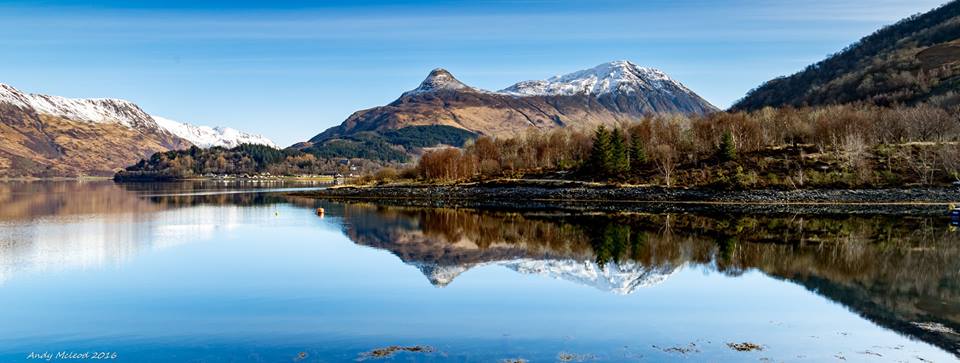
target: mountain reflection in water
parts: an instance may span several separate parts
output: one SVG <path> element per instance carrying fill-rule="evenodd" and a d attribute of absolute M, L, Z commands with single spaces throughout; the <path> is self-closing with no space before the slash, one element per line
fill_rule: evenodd
<path fill-rule="evenodd" d="M 945 218 L 873 217 L 749 216 L 658 215 L 636 214 L 614 215 L 578 215 L 531 213 L 502 213 L 461 210 L 386 207 L 369 204 L 349 204 L 342 208 L 345 233 L 357 244 L 388 250 L 410 265 L 418 267 L 435 286 L 446 286 L 469 268 L 496 263 L 521 273 L 545 275 L 623 294 L 665 282 L 671 274 L 686 266 L 710 269 L 735 277 L 753 268 L 773 277 L 790 281 L 844 305 L 871 321 L 957 353 L 960 343 L 960 295 L 960 238 Z M 945 329 L 931 329 L 928 323 Z"/>
<path fill-rule="evenodd" d="M 704 269 L 735 277 L 753 270 L 798 285 L 838 303 L 874 323 L 943 348 L 956 355 L 960 345 L 960 271 L 960 238 L 947 217 L 859 216 L 643 214 L 591 214 L 556 212 L 507 212 L 433 208 L 394 207 L 365 203 L 339 204 L 268 192 L 194 194 L 190 192 L 285 187 L 292 185 L 246 185 L 207 183 L 116 185 L 111 182 L 84 183 L 0 183 L 0 283 L 26 271 L 83 268 L 122 263 L 143 250 L 164 248 L 206 238 L 240 220 L 267 220 L 281 204 L 309 209 L 325 207 L 327 223 L 337 225 L 354 244 L 388 251 L 422 272 L 430 283 L 441 288 L 455 283 L 459 275 L 475 267 L 495 265 L 523 274 L 547 276 L 623 295 L 669 283 L 671 276 L 684 269 Z M 140 223 L 157 218 L 182 221 L 168 225 Z M 32 220 L 54 221 L 40 226 Z"/>

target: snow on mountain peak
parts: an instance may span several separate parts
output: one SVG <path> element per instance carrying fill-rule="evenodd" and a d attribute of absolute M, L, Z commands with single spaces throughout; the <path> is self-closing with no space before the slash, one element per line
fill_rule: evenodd
<path fill-rule="evenodd" d="M 647 91 L 660 91 L 672 94 L 675 91 L 690 92 L 686 87 L 671 78 L 660 70 L 639 66 L 629 61 L 622 60 L 605 63 L 592 68 L 550 78 L 546 80 L 536 80 L 520 82 L 498 92 L 516 96 L 565 96 L 581 94 L 587 94 L 597 96 L 605 94 L 619 92 L 628 94 Z"/>
<path fill-rule="evenodd" d="M 128 127 L 147 126 L 152 124 L 150 116 L 132 102 L 120 99 L 101 98 L 95 99 L 83 99 L 37 94 L 24 93 L 11 86 L 4 84 L 0 84 L 0 102 L 8 103 L 15 106 L 27 109 L 32 109 L 39 113 L 77 121 L 100 123 L 118 123 Z"/>
<path fill-rule="evenodd" d="M 75 121 L 99 123 L 116 123 L 131 128 L 143 128 L 164 130 L 202 148 L 221 146 L 229 148 L 245 143 L 260 144 L 278 148 L 273 142 L 263 136 L 251 134 L 230 128 L 220 127 L 195 126 L 148 114 L 137 105 L 129 101 L 109 98 L 85 99 L 26 93 L 8 85 L 0 83 L 0 102 L 24 109 L 32 110 L 39 114 L 44 114 Z"/>
<path fill-rule="evenodd" d="M 409 95 L 427 93 L 442 90 L 464 90 L 479 91 L 469 86 L 468 86 L 457 79 L 448 71 L 442 68 L 436 68 L 430 72 L 428 76 L 421 83 L 416 89 L 404 93 L 404 95 Z"/>
<path fill-rule="evenodd" d="M 248 133 L 231 128 L 218 126 L 214 127 L 204 126 L 196 126 L 180 122 L 154 115 L 152 117 L 160 127 L 177 136 L 190 142 L 196 146 L 202 148 L 206 148 L 218 146 L 228 148 L 232 148 L 244 144 L 257 144 L 269 146 L 275 148 L 280 148 L 270 140 L 263 136 Z"/>

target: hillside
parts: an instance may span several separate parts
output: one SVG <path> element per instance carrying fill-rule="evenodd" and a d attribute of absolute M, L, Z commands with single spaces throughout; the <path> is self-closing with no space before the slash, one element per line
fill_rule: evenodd
<path fill-rule="evenodd" d="M 226 128 L 200 127 L 152 116 L 132 102 L 118 99 L 75 99 L 22 92 L 8 85 L 0 84 L 0 177 L 43 177 L 112 176 L 116 170 L 162 151 L 185 149 L 195 145 L 203 147 L 218 146 L 234 146 L 243 143 L 258 143 L 273 146 L 272 142 L 262 137 Z"/>
<path fill-rule="evenodd" d="M 769 106 L 816 106 L 857 102 L 867 102 L 880 105 L 928 103 L 949 106 L 960 104 L 956 91 L 960 85 L 960 1 L 953 1 L 927 13 L 910 17 L 876 32 L 849 46 L 840 52 L 793 75 L 772 80 L 750 92 L 732 107 L 733 110 L 754 110 Z"/>
<path fill-rule="evenodd" d="M 713 112 L 717 109 L 680 83 L 660 71 L 642 67 L 627 61 L 617 61 L 603 64 L 590 69 L 538 81 L 524 81 L 497 92 L 487 91 L 466 85 L 444 69 L 434 69 L 417 88 L 406 92 L 390 104 L 356 112 L 340 125 L 329 129 L 294 147 L 314 154 L 402 159 L 414 148 L 445 144 L 458 146 L 473 135 L 512 136 L 532 130 L 560 128 L 592 129 L 599 125 L 613 125 L 638 119 L 646 115 L 667 113 L 702 114 Z M 431 142 L 413 145 L 392 140 L 398 134 L 417 134 Z M 378 150 L 372 155 L 364 155 L 366 150 Z"/>
<path fill-rule="evenodd" d="M 151 118 L 134 104 L 120 100 L 95 100 L 72 102 L 56 102 L 62 100 L 54 98 L 39 98 L 55 102 L 34 103 L 22 93 L 8 86 L 0 85 L 0 177 L 43 177 L 88 175 L 97 176 L 108 176 L 113 174 L 114 169 L 134 162 L 155 152 L 191 146 L 188 142 L 150 124 Z"/>

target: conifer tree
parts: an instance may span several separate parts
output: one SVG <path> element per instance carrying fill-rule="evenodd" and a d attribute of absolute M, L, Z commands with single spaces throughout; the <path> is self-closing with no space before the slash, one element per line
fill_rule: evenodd
<path fill-rule="evenodd" d="M 732 132 L 726 131 L 723 135 L 721 141 L 719 149 L 719 157 L 721 161 L 731 161 L 737 159 L 737 154 L 736 147 L 734 142 Z"/>
<path fill-rule="evenodd" d="M 648 159 L 643 141 L 639 136 L 634 136 L 631 143 L 629 164 L 631 171 L 636 172 L 641 170 L 648 164 Z"/>
<path fill-rule="evenodd" d="M 610 134 L 604 126 L 599 126 L 595 132 L 591 154 L 590 156 L 589 169 L 599 175 L 607 175 L 612 159 L 611 138 Z"/>
<path fill-rule="evenodd" d="M 610 137 L 611 141 L 611 160 L 610 165 L 607 169 L 609 174 L 618 174 L 626 172 L 629 167 L 629 163 L 628 152 L 625 138 L 620 129 L 615 129 Z"/>

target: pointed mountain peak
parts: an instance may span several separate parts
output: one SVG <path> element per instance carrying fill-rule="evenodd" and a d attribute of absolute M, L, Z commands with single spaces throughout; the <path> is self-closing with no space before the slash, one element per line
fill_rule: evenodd
<path fill-rule="evenodd" d="M 457 90 L 474 91 L 475 89 L 466 85 L 457 79 L 448 71 L 442 68 L 436 68 L 430 72 L 428 76 L 424 80 L 416 89 L 404 93 L 404 95 L 427 93 L 442 90 Z"/>
<path fill-rule="evenodd" d="M 427 78 L 428 79 L 434 78 L 437 77 L 445 77 L 454 78 L 452 74 L 450 72 L 443 68 L 434 68 L 429 74 Z"/>

